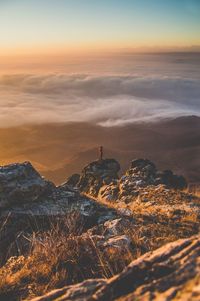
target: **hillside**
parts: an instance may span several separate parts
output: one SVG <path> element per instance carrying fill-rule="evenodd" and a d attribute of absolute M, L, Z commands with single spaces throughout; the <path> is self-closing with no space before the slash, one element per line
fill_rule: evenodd
<path fill-rule="evenodd" d="M 185 176 L 188 182 L 200 183 L 199 173 L 200 169 L 199 153 L 200 151 L 200 117 L 191 116 L 174 119 L 165 120 L 155 123 L 141 123 L 115 127 L 103 127 L 92 124 L 84 123 L 52 124 L 46 124 L 9 128 L 0 128 L 0 134 L 1 144 L 0 149 L 1 165 L 17 162 L 30 161 L 39 171 L 39 172 L 57 184 L 64 182 L 67 177 L 74 173 L 80 173 L 82 167 L 97 158 L 97 149 L 99 145 L 103 145 L 107 157 L 116 158 L 120 163 L 122 168 L 122 172 L 127 169 L 132 158 L 147 157 L 154 162 L 161 169 L 172 169 L 176 172 Z"/>
<path fill-rule="evenodd" d="M 160 171 L 152 161 L 145 159 L 133 160 L 124 174 L 120 175 L 120 164 L 114 159 L 104 159 L 100 161 L 94 161 L 84 167 L 80 175 L 72 175 L 62 186 L 56 186 L 51 182 L 42 178 L 29 162 L 8 165 L 0 167 L 0 250 L 0 299 L 7 301 L 31 300 L 38 296 L 45 295 L 36 300 L 128 300 L 136 299 L 140 301 L 145 300 L 179 300 L 198 300 L 199 294 L 198 288 L 199 282 L 199 234 L 200 200 L 197 196 L 184 192 L 187 187 L 187 183 L 184 177 L 169 170 Z"/>

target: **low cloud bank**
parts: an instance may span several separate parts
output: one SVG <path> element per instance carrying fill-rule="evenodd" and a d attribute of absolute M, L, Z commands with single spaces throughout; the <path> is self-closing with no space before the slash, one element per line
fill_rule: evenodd
<path fill-rule="evenodd" d="M 29 123 L 64 122 L 92 122 L 106 126 L 121 125 L 134 122 L 153 121 L 162 118 L 193 114 L 200 115 L 200 80 L 197 78 L 187 78 L 163 76 L 99 76 L 77 75 L 54 74 L 44 75 L 4 75 L 0 77 L 0 127 L 4 127 Z"/>

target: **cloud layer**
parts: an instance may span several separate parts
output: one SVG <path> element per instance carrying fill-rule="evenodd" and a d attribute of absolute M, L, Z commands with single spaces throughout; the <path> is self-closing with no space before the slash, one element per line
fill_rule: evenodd
<path fill-rule="evenodd" d="M 153 121 L 161 118 L 195 114 L 200 116 L 200 81 L 197 77 L 191 78 L 176 76 L 149 75 L 145 76 L 134 75 L 120 76 L 103 75 L 99 76 L 85 75 L 73 75 L 59 74 L 37 75 L 26 74 L 22 75 L 17 74 L 15 75 L 4 75 L 0 77 L 0 127 L 4 127 L 29 123 L 64 122 L 92 122 L 106 126 L 121 125 L 134 122 L 147 121 Z"/>

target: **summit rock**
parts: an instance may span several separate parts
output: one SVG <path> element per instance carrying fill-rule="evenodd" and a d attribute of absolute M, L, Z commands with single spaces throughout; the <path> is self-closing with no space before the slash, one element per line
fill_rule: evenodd
<path fill-rule="evenodd" d="M 116 181 L 119 177 L 118 178 L 118 173 L 120 170 L 120 164 L 114 159 L 105 159 L 101 160 L 98 160 L 93 162 L 89 164 L 83 169 L 81 177 L 78 186 L 81 192 L 83 192 L 90 195 L 94 197 L 97 197 L 100 189 L 103 185 L 108 185 L 111 183 L 116 182 Z"/>

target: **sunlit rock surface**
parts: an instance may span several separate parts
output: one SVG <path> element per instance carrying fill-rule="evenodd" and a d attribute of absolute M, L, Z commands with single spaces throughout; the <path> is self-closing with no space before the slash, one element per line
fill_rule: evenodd
<path fill-rule="evenodd" d="M 153 186 L 164 185 L 166 189 L 171 189 L 182 190 L 186 188 L 187 184 L 186 180 L 182 176 L 174 175 L 172 171 L 168 170 L 162 171 L 162 172 L 157 170 L 155 165 L 150 160 L 144 159 L 137 159 L 132 161 L 130 167 L 122 177 L 117 181 L 112 181 L 110 184 L 101 186 L 98 197 L 103 200 L 109 201 L 120 200 L 128 201 L 135 197 L 139 196 L 142 191 L 145 191 L 146 187 Z"/>
<path fill-rule="evenodd" d="M 101 160 L 95 161 L 89 164 L 83 169 L 79 184 L 78 185 L 80 191 L 88 194 L 94 197 L 96 197 L 97 196 L 100 189 L 103 185 L 107 185 L 118 179 L 118 173 L 120 169 L 120 165 L 119 164 L 116 160 L 112 159 L 103 159 L 105 160 Z"/>

